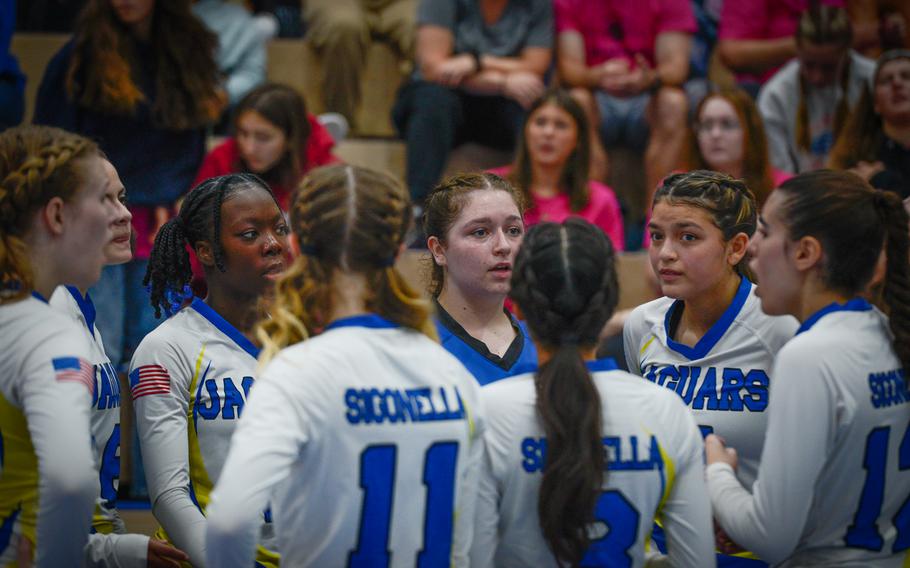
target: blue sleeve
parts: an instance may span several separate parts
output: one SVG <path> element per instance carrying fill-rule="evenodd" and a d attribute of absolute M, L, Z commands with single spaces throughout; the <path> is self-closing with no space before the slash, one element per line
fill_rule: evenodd
<path fill-rule="evenodd" d="M 78 132 L 78 108 L 74 101 L 70 100 L 66 92 L 66 75 L 72 55 L 73 45 L 71 40 L 51 59 L 46 68 L 36 96 L 34 115 L 32 123 L 59 127 L 69 131 Z"/>

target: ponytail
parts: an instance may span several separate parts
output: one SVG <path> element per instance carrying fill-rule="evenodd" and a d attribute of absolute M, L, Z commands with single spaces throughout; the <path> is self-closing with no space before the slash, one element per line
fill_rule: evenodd
<path fill-rule="evenodd" d="M 186 300 L 193 296 L 190 287 L 192 272 L 189 255 L 186 248 L 189 244 L 185 232 L 182 219 L 178 216 L 171 219 L 161 227 L 155 239 L 146 274 L 143 280 L 143 285 L 149 286 L 150 298 L 157 319 L 164 313 L 168 317 L 179 311 Z"/>
<path fill-rule="evenodd" d="M 612 245 L 600 229 L 581 219 L 570 218 L 561 225 L 543 222 L 529 231 L 516 258 L 511 295 L 524 314 L 536 342 L 553 354 L 539 369 L 535 377 L 537 411 L 546 434 L 547 448 L 538 505 L 539 522 L 545 539 L 559 561 L 578 565 L 589 544 L 587 525 L 594 520 L 594 509 L 605 477 L 606 459 L 603 451 L 600 395 L 582 358 L 581 350 L 595 347 L 600 331 L 616 307 L 618 289 Z"/>
<path fill-rule="evenodd" d="M 543 425 L 547 441 L 546 459 L 538 500 L 539 519 L 543 535 L 557 558 L 577 565 L 581 560 L 589 544 L 587 526 L 594 517 L 594 509 L 603 481 L 606 462 L 603 449 L 600 396 L 580 354 L 578 344 L 564 343 L 557 347 L 550 360 L 541 366 L 535 377 L 537 411 Z"/>
<path fill-rule="evenodd" d="M 875 199 L 875 206 L 882 218 L 882 223 L 885 229 L 885 252 L 887 260 L 885 277 L 883 285 L 882 297 L 889 314 L 889 324 L 893 337 L 892 346 L 906 372 L 910 372 L 910 266 L 908 266 L 908 251 L 910 239 L 908 235 L 908 216 L 897 194 L 878 190 Z"/>

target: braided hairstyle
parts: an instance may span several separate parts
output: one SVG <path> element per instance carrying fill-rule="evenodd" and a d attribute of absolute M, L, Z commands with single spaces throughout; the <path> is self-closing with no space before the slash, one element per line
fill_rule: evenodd
<path fill-rule="evenodd" d="M 791 240 L 796 241 L 805 236 L 812 236 L 819 240 L 824 251 L 821 279 L 827 287 L 849 297 L 862 293 L 871 281 L 881 250 L 885 251 L 887 262 L 882 294 L 885 309 L 889 315 L 889 325 L 894 336 L 893 347 L 904 367 L 910 370 L 910 268 L 908 264 L 909 235 L 908 216 L 897 194 L 874 189 L 854 173 L 828 170 L 820 170 L 799 175 L 782 184 L 780 188 L 783 198 L 780 214 Z"/>
<path fill-rule="evenodd" d="M 600 397 L 582 358 L 580 349 L 595 346 L 600 331 L 612 314 L 618 301 L 618 287 L 613 248 L 602 230 L 579 218 L 569 218 L 563 224 L 543 223 L 531 228 L 517 253 L 510 295 L 522 310 L 535 341 L 552 352 L 552 357 L 540 367 L 535 377 L 537 411 L 543 424 L 547 440 L 547 452 L 538 504 L 539 521 L 544 536 L 555 556 L 562 562 L 578 565 L 590 543 L 586 528 L 594 518 L 594 509 L 603 481 L 606 464 L 603 450 Z"/>
<path fill-rule="evenodd" d="M 259 323 L 257 333 L 264 346 L 263 359 L 267 361 L 282 348 L 304 340 L 327 325 L 333 298 L 332 276 L 334 271 L 365 275 L 369 295 L 364 299 L 367 309 L 403 326 L 419 331 L 435 339 L 437 334 L 430 319 L 431 305 L 409 286 L 394 266 L 395 258 L 409 228 L 411 206 L 407 191 L 391 176 L 365 168 L 339 164 L 314 169 L 304 179 L 298 189 L 290 211 L 292 231 L 302 253 L 278 281 L 273 304 L 268 307 L 271 317 Z"/>
<path fill-rule="evenodd" d="M 524 214 L 526 204 L 522 193 L 504 179 L 494 173 L 462 173 L 449 177 L 434 188 L 426 200 L 424 216 L 424 232 L 427 238 L 435 236 L 442 244 L 446 243 L 447 234 L 467 203 L 469 194 L 476 191 L 504 191 L 510 195 L 518 208 L 520 216 Z M 445 278 L 444 269 L 430 256 L 431 265 L 429 290 L 433 297 L 438 297 L 442 291 Z"/>
<path fill-rule="evenodd" d="M 156 236 L 143 283 L 149 288 L 156 319 L 163 313 L 169 316 L 177 312 L 192 295 L 190 284 L 193 275 L 187 246 L 194 250 L 197 243 L 203 241 L 211 243 L 216 267 L 221 271 L 225 272 L 224 253 L 220 238 L 222 205 L 231 195 L 246 188 L 258 187 L 275 197 L 268 185 L 255 175 L 246 173 L 237 173 L 208 179 L 202 182 L 187 194 L 178 214 L 163 225 Z"/>
<path fill-rule="evenodd" d="M 27 295 L 33 288 L 34 284 L 28 250 L 24 238 L 30 229 L 33 215 L 53 197 L 59 197 L 66 201 L 72 199 L 82 184 L 83 172 L 79 164 L 79 159 L 100 154 L 97 146 L 87 138 L 52 127 L 26 125 L 8 129 L 0 134 L 0 304 L 18 300 Z"/>
<path fill-rule="evenodd" d="M 757 228 L 757 209 L 754 194 L 744 182 L 723 173 L 705 170 L 695 170 L 690 172 L 675 174 L 666 177 L 657 191 L 654 198 L 652 208 L 662 201 L 670 205 L 686 205 L 703 209 L 709 213 L 715 225 L 721 230 L 724 240 L 728 241 L 740 233 L 744 233 L 751 238 Z M 734 268 L 738 274 L 753 279 L 748 266 L 748 255 L 745 255 Z"/>

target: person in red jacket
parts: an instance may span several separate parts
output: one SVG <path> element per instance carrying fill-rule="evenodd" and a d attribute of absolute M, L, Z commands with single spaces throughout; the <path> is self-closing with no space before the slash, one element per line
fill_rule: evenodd
<path fill-rule="evenodd" d="M 265 84 L 251 91 L 236 107 L 233 122 L 233 135 L 207 154 L 197 174 L 194 186 L 209 178 L 232 173 L 251 172 L 264 179 L 270 186 L 283 210 L 287 211 L 290 196 L 298 183 L 311 168 L 341 161 L 331 153 L 335 143 L 327 129 L 321 125 L 313 115 L 307 113 L 303 98 L 293 88 L 279 84 Z"/>

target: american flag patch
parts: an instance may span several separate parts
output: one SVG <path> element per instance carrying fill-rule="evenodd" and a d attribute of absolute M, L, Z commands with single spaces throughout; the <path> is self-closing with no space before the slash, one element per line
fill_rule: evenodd
<path fill-rule="evenodd" d="M 85 385 L 91 395 L 94 396 L 94 366 L 79 357 L 61 357 L 52 359 L 52 363 L 55 373 L 55 379 L 60 382 L 73 382 Z"/>
<path fill-rule="evenodd" d="M 170 391 L 170 378 L 168 372 L 163 366 L 157 365 L 145 365 L 137 368 L 130 373 L 129 377 L 131 393 L 133 400 L 149 395 L 162 394 L 168 394 Z"/>

